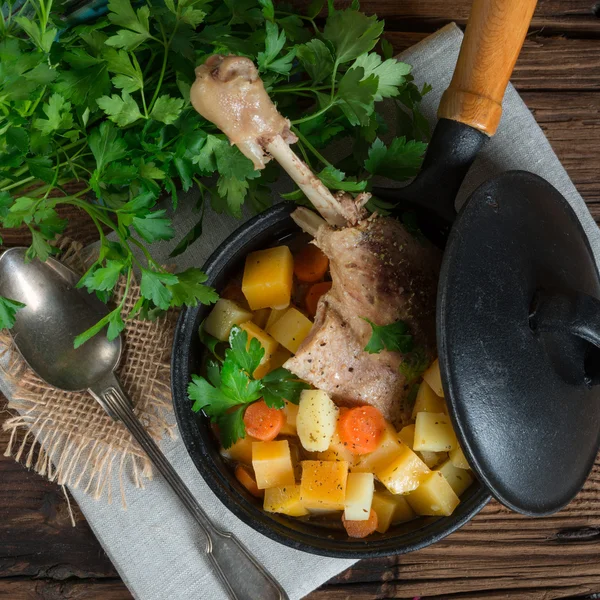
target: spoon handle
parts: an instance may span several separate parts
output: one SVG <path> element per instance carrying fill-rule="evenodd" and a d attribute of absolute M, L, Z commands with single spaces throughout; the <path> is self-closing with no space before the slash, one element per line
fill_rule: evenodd
<path fill-rule="evenodd" d="M 271 575 L 232 533 L 223 531 L 215 527 L 188 488 L 134 414 L 130 401 L 115 376 L 111 376 L 99 382 L 90 392 L 112 418 L 122 421 L 127 428 L 200 526 L 206 537 L 206 546 L 205 551 L 214 568 L 217 575 L 233 600 L 252 600 L 259 598 L 266 600 L 289 600 L 286 593 Z"/>

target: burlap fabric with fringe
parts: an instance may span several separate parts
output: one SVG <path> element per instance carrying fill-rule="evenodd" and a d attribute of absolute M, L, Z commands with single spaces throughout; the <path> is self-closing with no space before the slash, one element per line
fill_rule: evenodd
<path fill-rule="evenodd" d="M 148 459 L 122 424 L 111 419 L 89 394 L 60 391 L 41 380 L 25 363 L 14 347 L 6 331 L 0 333 L 0 353 L 4 358 L 6 377 L 14 391 L 8 408 L 18 412 L 3 424 L 3 429 L 11 433 L 4 453 L 58 484 L 82 488 L 94 497 L 112 502 L 114 476 L 118 473 L 121 501 L 125 508 L 124 477 L 132 477 L 136 487 L 144 487 L 144 479 L 152 479 L 152 468 Z M 172 409 L 170 398 L 170 355 L 176 314 L 172 311 L 153 322 L 130 320 L 124 336 L 124 351 L 118 374 L 124 388 L 132 399 L 136 414 L 153 438 L 158 441 L 166 434 L 174 437 L 174 427 L 168 424 L 167 415 Z M 82 274 L 90 260 L 84 259 L 82 244 L 62 239 L 57 245 L 62 250 L 59 261 Z M 139 297 L 139 286 L 134 281 L 125 303 L 123 313 L 127 315 Z M 116 301 L 120 301 L 125 289 L 123 280 L 116 291 Z"/>

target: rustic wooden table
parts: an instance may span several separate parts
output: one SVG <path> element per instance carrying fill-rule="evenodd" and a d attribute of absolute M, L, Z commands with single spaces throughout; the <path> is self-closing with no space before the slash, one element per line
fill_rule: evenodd
<path fill-rule="evenodd" d="M 310 600 L 405 598 L 501 599 L 546 600 L 557 598 L 600 599 L 600 459 L 581 494 L 563 511 L 545 519 L 529 519 L 515 515 L 494 501 L 467 526 L 434 546 L 410 555 L 363 561 L 308 596 Z M 512 80 L 540 124 L 594 216 L 600 222 L 600 3 L 593 0 L 539 0 L 533 23 Z M 0 457 L 0 598 L 19 600 L 33 599 L 124 600 L 132 598 L 81 515 L 76 514 L 77 526 L 72 528 L 62 490 L 7 458 Z M 464 27 L 470 7 L 470 0 L 363 0 L 362 9 L 385 18 L 388 38 L 399 52 L 452 20 Z M 70 235 L 83 242 L 93 241 L 94 227 L 76 213 L 72 213 Z M 16 245 L 28 242 L 22 233 L 1 232 L 7 245 Z M 5 401 L 0 395 L 0 422 L 6 418 Z M 6 437 L 0 436 L 0 449 L 6 446 Z"/>

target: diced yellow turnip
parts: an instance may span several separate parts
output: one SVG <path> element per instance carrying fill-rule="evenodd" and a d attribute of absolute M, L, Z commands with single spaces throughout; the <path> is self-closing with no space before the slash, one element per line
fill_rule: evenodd
<path fill-rule="evenodd" d="M 377 477 L 392 494 L 405 494 L 417 488 L 420 484 L 424 476 L 428 474 L 430 470 L 424 462 L 407 446 L 402 443 L 399 455 L 382 468 L 375 472 Z"/>
<path fill-rule="evenodd" d="M 441 377 L 438 358 L 432 364 L 423 374 L 423 378 L 429 385 L 437 396 L 444 397 L 444 393 L 443 388 L 441 381 Z"/>
<path fill-rule="evenodd" d="M 304 448 L 309 451 L 324 451 L 328 449 L 337 426 L 338 409 L 326 392 L 319 390 L 304 390 L 301 394 L 296 421 L 297 433 Z"/>
<path fill-rule="evenodd" d="M 233 301 L 228 299 L 220 298 L 217 302 L 204 322 L 203 327 L 205 332 L 221 341 L 227 341 L 233 327 L 251 320 L 253 316 L 251 312 L 243 308 Z"/>
<path fill-rule="evenodd" d="M 312 512 L 325 512 L 343 510 L 345 501 L 348 472 L 348 463 L 341 461 L 309 461 L 302 461 L 301 496 L 301 500 L 305 508 Z"/>
<path fill-rule="evenodd" d="M 278 318 L 274 324 L 268 327 L 268 333 L 284 347 L 291 352 L 295 353 L 310 331 L 313 324 L 307 317 L 294 307 L 290 307 L 282 316 Z"/>
<path fill-rule="evenodd" d="M 294 473 L 289 444 L 287 440 L 280 440 L 265 442 L 253 442 L 252 447 L 252 464 L 255 473 L 257 485 L 259 489 L 265 489 L 273 487 L 283 487 L 289 485 L 293 485 L 295 481 Z"/>
<path fill-rule="evenodd" d="M 388 423 L 378 447 L 374 452 L 367 454 L 358 456 L 355 464 L 352 468 L 352 472 L 371 472 L 375 474 L 386 466 L 401 453 L 401 443 L 398 441 L 396 432 L 392 425 Z"/>
<path fill-rule="evenodd" d="M 282 487 L 269 488 L 265 490 L 264 502 L 263 506 L 264 510 L 268 512 L 284 514 L 293 517 L 300 517 L 310 514 L 301 501 L 301 494 L 300 485 L 293 484 Z"/>
<path fill-rule="evenodd" d="M 245 437 L 238 440 L 228 449 L 221 448 L 220 452 L 222 456 L 234 461 L 242 463 L 246 465 L 252 465 L 252 443 L 258 440 L 248 435 Z"/>
<path fill-rule="evenodd" d="M 425 380 L 420 384 L 412 414 L 413 420 L 418 412 L 447 413 L 444 399 L 438 396 Z"/>
<path fill-rule="evenodd" d="M 351 467 L 355 462 L 357 457 L 349 449 L 347 444 L 345 444 L 340 440 L 338 432 L 335 431 L 330 444 L 327 450 L 315 453 L 315 460 L 345 461 L 348 462 Z"/>
<path fill-rule="evenodd" d="M 372 473 L 358 473 L 349 473 L 347 479 L 344 513 L 344 518 L 347 520 L 359 521 L 368 520 L 370 513 L 374 490 L 374 477 Z"/>
<path fill-rule="evenodd" d="M 440 471 L 433 471 L 426 475 L 417 489 L 416 489 L 407 496 L 407 500 L 417 515 L 428 516 L 450 516 L 460 501 L 458 497 L 450 485 Z"/>
<path fill-rule="evenodd" d="M 438 471 L 443 475 L 450 485 L 457 496 L 461 496 L 464 492 L 474 481 L 473 475 L 468 471 L 464 469 L 456 467 L 450 460 L 448 460 L 435 470 Z"/>
<path fill-rule="evenodd" d="M 253 311 L 265 308 L 280 306 L 288 306 L 290 302 L 293 279 L 293 257 L 287 245 L 253 252 L 247 256 L 243 275 L 242 290 L 250 307 Z"/>
<path fill-rule="evenodd" d="M 379 491 L 374 493 L 372 503 L 372 509 L 377 513 L 378 523 L 376 530 L 381 533 L 385 533 L 391 525 L 412 520 L 415 516 L 414 512 L 404 496 Z"/>
<path fill-rule="evenodd" d="M 421 412 L 417 414 L 415 424 L 415 434 L 413 448 L 417 451 L 442 452 L 448 452 L 456 448 L 458 443 L 449 417 L 443 413 L 435 413 Z"/>

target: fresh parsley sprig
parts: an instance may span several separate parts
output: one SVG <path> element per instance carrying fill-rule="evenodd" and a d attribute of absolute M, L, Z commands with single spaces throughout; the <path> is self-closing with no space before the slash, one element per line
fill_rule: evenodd
<path fill-rule="evenodd" d="M 169 307 L 213 302 L 217 297 L 198 268 L 171 274 L 152 258 L 151 244 L 172 240 L 174 232 L 168 212 L 158 202 L 168 195 L 176 211 L 181 191 L 199 188 L 199 220 L 173 249 L 178 255 L 202 235 L 202 219 L 208 209 L 241 217 L 244 204 L 261 211 L 271 203 L 270 184 L 281 174 L 275 164 L 260 172 L 211 124 L 199 117 L 188 102 L 195 67 L 213 53 L 247 55 L 258 64 L 263 80 L 282 113 L 293 121 L 300 152 L 329 188 L 357 192 L 368 188 L 372 174 L 404 179 L 417 173 L 428 132 L 418 104 L 428 88 L 416 89 L 409 66 L 391 59 L 391 48 L 381 37 L 384 22 L 360 12 L 356 1 L 346 10 L 335 10 L 333 2 L 313 1 L 304 15 L 269 0 L 148 0 L 138 7 L 129 0 L 109 0 L 107 16 L 90 23 L 75 24 L 53 0 L 29 0 L 25 3 L 5 2 L 0 19 L 0 226 L 6 228 L 27 227 L 33 239 L 27 257 L 45 260 L 57 251 L 52 243 L 68 224 L 60 215 L 66 206 L 83 210 L 98 229 L 100 256 L 79 284 L 108 302 L 121 276 L 130 285 L 134 270 L 141 274 L 142 297 L 132 313 L 123 316 L 123 305 L 117 306 L 105 319 L 76 339 L 79 345 L 106 327 L 110 338 L 118 334 L 132 316 L 149 317 Z M 387 125 L 377 116 L 376 103 L 389 98 L 398 105 L 398 136 L 387 146 L 380 141 Z M 329 143 L 344 136 L 352 141 L 352 152 L 338 165 L 332 165 L 321 152 Z M 19 306 L 8 299 L 0 299 L 0 328 L 11 327 Z M 314 19 L 326 12 L 325 25 L 321 30 Z M 383 59 L 373 50 L 381 42 Z M 298 190 L 291 195 L 304 201 Z"/>
<path fill-rule="evenodd" d="M 298 405 L 301 391 L 310 387 L 284 368 L 276 369 L 261 379 L 255 379 L 253 375 L 265 355 L 265 350 L 255 337 L 249 341 L 247 332 L 234 326 L 229 338 L 229 347 L 226 351 L 224 361 L 220 364 L 212 359 L 207 362 L 206 377 L 192 374 L 192 381 L 188 387 L 188 396 L 194 403 L 191 409 L 195 412 L 202 410 L 218 427 L 222 445 L 227 448 L 246 435 L 243 418 L 246 407 L 262 397 L 270 408 L 284 409 L 285 400 Z"/>
<path fill-rule="evenodd" d="M 384 350 L 406 353 L 410 352 L 413 347 L 413 337 L 409 332 L 409 327 L 405 322 L 400 320 L 390 324 L 382 326 L 377 325 L 368 319 L 363 317 L 364 320 L 371 326 L 372 330 L 371 337 L 364 350 L 370 354 L 379 353 Z"/>

